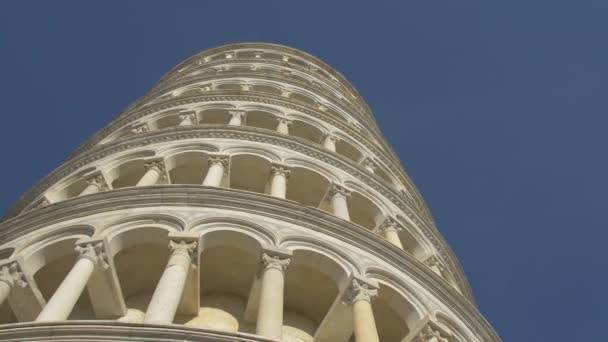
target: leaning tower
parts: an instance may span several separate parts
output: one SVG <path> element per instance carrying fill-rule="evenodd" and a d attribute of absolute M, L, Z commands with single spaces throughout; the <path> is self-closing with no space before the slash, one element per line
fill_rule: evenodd
<path fill-rule="evenodd" d="M 478 342 L 501 341 L 476 308 L 472 292 L 457 259 L 436 228 L 427 207 L 390 146 L 385 141 L 364 99 L 342 75 L 318 59 L 293 48 L 265 43 L 245 43 L 222 46 L 195 55 L 168 72 L 147 94 L 134 103 L 74 152 L 70 158 L 26 193 L 0 223 L 0 341 L 173 341 Z"/>

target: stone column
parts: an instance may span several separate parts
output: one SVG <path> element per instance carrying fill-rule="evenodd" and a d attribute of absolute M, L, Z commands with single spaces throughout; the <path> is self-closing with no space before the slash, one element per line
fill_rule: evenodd
<path fill-rule="evenodd" d="M 172 323 L 184 289 L 189 269 L 191 265 L 197 249 L 197 242 L 188 242 L 184 240 L 178 241 L 170 240 L 169 247 L 171 254 L 168 263 L 154 292 L 144 318 L 144 323 L 149 323 L 168 324 Z"/>
<path fill-rule="evenodd" d="M 27 284 L 19 266 L 16 261 L 15 261 L 4 264 L 0 269 L 0 306 L 5 302 L 15 284 L 17 284 L 21 287 L 27 286 Z"/>
<path fill-rule="evenodd" d="M 442 276 L 445 269 L 445 268 L 441 262 L 435 255 L 429 257 L 423 262 L 432 269 L 437 275 Z"/>
<path fill-rule="evenodd" d="M 36 321 L 59 321 L 66 320 L 69 316 L 87 284 L 97 264 L 107 269 L 109 267 L 106 254 L 104 250 L 103 243 L 80 243 L 75 248 L 79 255 L 75 264 L 45 306 L 36 319 Z"/>
<path fill-rule="evenodd" d="M 241 126 L 246 113 L 245 111 L 237 110 L 233 110 L 228 112 L 231 116 L 230 120 L 228 124 L 230 125 L 237 126 Z"/>
<path fill-rule="evenodd" d="M 384 239 L 394 245 L 403 250 L 404 249 L 398 234 L 398 232 L 402 230 L 402 228 L 397 221 L 389 217 L 378 227 L 377 232 L 384 237 Z"/>
<path fill-rule="evenodd" d="M 379 338 L 372 309 L 371 302 L 377 295 L 377 289 L 369 283 L 355 277 L 352 281 L 349 291 L 349 296 L 348 300 L 352 307 L 354 333 L 356 342 L 379 342 Z"/>
<path fill-rule="evenodd" d="M 208 171 L 203 181 L 202 185 L 207 186 L 213 186 L 217 187 L 221 185 L 225 169 L 228 165 L 228 156 L 210 156 L 208 161 L 209 167 Z"/>
<path fill-rule="evenodd" d="M 186 114 L 179 114 L 179 116 L 181 120 L 179 124 L 179 126 L 190 126 L 194 125 L 193 119 L 194 115 L 194 113 L 188 113 Z"/>
<path fill-rule="evenodd" d="M 266 337 L 278 340 L 282 339 L 284 288 L 284 282 L 285 272 L 290 263 L 290 256 L 280 255 L 275 255 L 264 252 L 262 255 L 261 280 L 260 299 L 257 318 L 256 329 L 256 334 Z"/>
<path fill-rule="evenodd" d="M 87 186 L 78 196 L 82 196 L 99 192 L 106 189 L 107 187 L 102 175 L 98 174 L 98 175 L 91 176 L 91 177 L 87 179 Z"/>
<path fill-rule="evenodd" d="M 157 160 L 153 161 L 146 162 L 144 166 L 146 170 L 145 174 L 141 178 L 135 186 L 148 186 L 155 185 L 158 181 L 160 179 L 164 178 L 164 174 L 165 170 L 164 163 L 162 160 Z"/>
<path fill-rule="evenodd" d="M 336 136 L 329 134 L 331 135 L 327 135 L 324 140 L 323 145 L 325 148 L 331 151 L 336 152 L 336 143 L 338 139 Z"/>
<path fill-rule="evenodd" d="M 334 184 L 331 189 L 329 193 L 329 197 L 331 202 L 333 212 L 336 216 L 345 220 L 350 221 L 350 217 L 349 213 L 347 200 L 351 193 L 351 191 L 341 186 Z"/>
<path fill-rule="evenodd" d="M 271 166 L 271 178 L 270 195 L 276 197 L 286 199 L 287 181 L 290 176 L 291 172 L 287 167 L 276 164 Z"/>
<path fill-rule="evenodd" d="M 285 135 L 289 134 L 289 125 L 293 124 L 292 123 L 292 121 L 285 118 L 279 118 L 278 120 L 278 124 L 276 129 L 278 133 L 285 134 Z"/>

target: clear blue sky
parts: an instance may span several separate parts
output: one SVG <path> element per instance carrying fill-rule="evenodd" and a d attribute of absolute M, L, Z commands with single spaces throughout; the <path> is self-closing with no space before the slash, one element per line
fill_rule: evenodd
<path fill-rule="evenodd" d="M 505 341 L 606 341 L 608 269 L 606 252 L 608 175 L 607 147 L 608 69 L 608 1 L 436 1 L 356 1 L 261 2 L 237 1 L 124 1 L 110 2 L 72 1 L 4 1 L 0 3 L 0 141 L 4 160 L 1 171 L 0 211 L 6 211 L 18 197 L 59 164 L 84 140 L 109 122 L 120 110 L 146 92 L 161 75 L 192 54 L 218 45 L 242 41 L 267 41 L 299 48 L 323 59 L 350 79 L 370 104 L 383 130 L 431 207 L 438 225 L 460 259 L 473 286 L 481 310 Z"/>

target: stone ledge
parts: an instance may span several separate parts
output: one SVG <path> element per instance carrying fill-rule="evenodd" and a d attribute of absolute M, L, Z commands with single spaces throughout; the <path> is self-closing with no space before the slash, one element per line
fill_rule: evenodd
<path fill-rule="evenodd" d="M 192 328 L 181 325 L 159 325 L 126 323 L 114 321 L 63 321 L 61 322 L 38 322 L 8 324 L 0 325 L 0 340 L 7 342 L 42 341 L 151 341 L 158 342 L 162 341 L 191 342 L 224 342 L 228 341 L 247 342 L 251 341 L 264 342 L 276 342 L 278 341 L 250 334 L 218 331 L 198 328 Z"/>

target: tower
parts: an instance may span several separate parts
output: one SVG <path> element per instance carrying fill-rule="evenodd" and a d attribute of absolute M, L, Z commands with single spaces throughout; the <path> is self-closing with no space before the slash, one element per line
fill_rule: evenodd
<path fill-rule="evenodd" d="M 434 342 L 501 341 L 477 310 L 470 288 L 455 256 L 439 233 L 421 197 L 383 137 L 362 97 L 343 76 L 321 61 L 301 51 L 274 44 L 244 43 L 223 46 L 197 54 L 171 70 L 146 94 L 75 151 L 69 159 L 23 196 L 0 224 L 0 315 L 2 340 L 64 340 L 70 338 L 104 340 L 221 341 Z"/>

